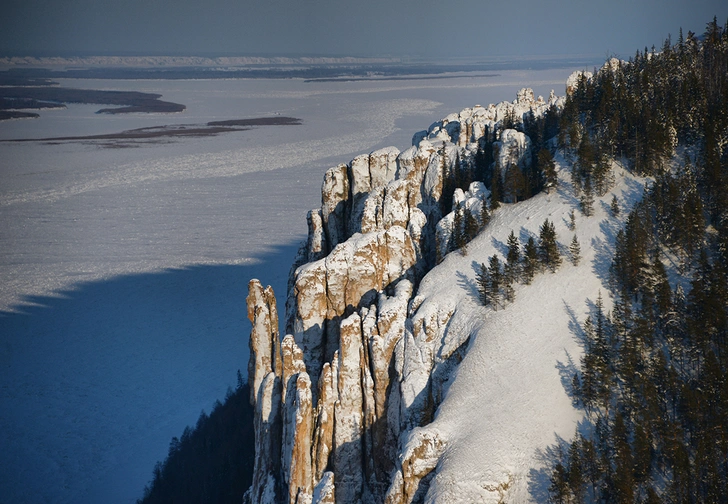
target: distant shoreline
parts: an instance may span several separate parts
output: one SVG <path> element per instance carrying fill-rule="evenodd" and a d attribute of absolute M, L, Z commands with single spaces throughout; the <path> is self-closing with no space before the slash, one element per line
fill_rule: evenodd
<path fill-rule="evenodd" d="M 459 78 L 492 78 L 500 76 L 500 74 L 464 74 L 460 73 L 455 75 L 422 75 L 381 77 L 377 76 L 355 77 L 347 77 L 347 76 L 328 78 L 321 78 L 307 79 L 303 82 L 347 82 L 370 81 L 397 81 L 420 80 L 454 79 Z"/>
<path fill-rule="evenodd" d="M 456 59 L 432 61 L 393 59 L 339 58 L 177 58 L 172 57 L 146 58 L 103 57 L 93 58 L 30 58 L 27 63 L 12 64 L 13 58 L 0 58 L 0 86 L 9 85 L 22 79 L 38 81 L 57 79 L 152 80 L 239 79 L 303 79 L 309 81 L 320 81 L 324 79 L 351 80 L 453 78 L 451 74 L 463 73 L 474 74 L 492 73 L 510 70 L 541 70 L 570 67 L 582 67 L 588 70 L 603 63 L 603 56 L 589 55 L 555 56 L 546 57 L 471 59 Z"/>
<path fill-rule="evenodd" d="M 281 117 L 266 117 L 208 122 L 203 125 L 167 125 L 134 129 L 115 133 L 79 136 L 15 139 L 0 140 L 1 143 L 16 142 L 55 142 L 78 141 L 111 140 L 144 140 L 161 138 L 214 136 L 219 134 L 249 130 L 256 126 L 277 126 L 302 125 L 302 120 L 297 118 L 280 116 Z"/>

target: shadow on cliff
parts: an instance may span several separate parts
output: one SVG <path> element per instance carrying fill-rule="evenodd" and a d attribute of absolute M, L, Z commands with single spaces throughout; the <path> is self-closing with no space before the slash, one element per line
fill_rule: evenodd
<path fill-rule="evenodd" d="M 196 265 L 151 273 L 131 274 L 98 281 L 87 282 L 50 296 L 29 296 L 12 312 L 0 312 L 0 375 L 3 381 L 0 396 L 0 442 L 5 448 L 0 456 L 0 484 L 9 500 L 32 488 L 47 488 L 49 501 L 128 501 L 140 496 L 151 476 L 154 463 L 165 457 L 171 437 L 180 435 L 187 424 L 194 424 L 203 408 L 209 410 L 216 399 L 224 399 L 227 387 L 234 386 L 238 368 L 246 375 L 250 326 L 246 310 L 247 283 L 254 276 L 273 286 L 278 296 L 284 298 L 288 272 L 299 245 L 286 243 L 244 265 Z M 59 479 L 73 482 L 67 490 L 59 490 Z"/>

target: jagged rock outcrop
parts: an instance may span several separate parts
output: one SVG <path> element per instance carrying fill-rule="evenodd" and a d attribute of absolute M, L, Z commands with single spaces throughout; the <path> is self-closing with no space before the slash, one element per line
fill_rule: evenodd
<path fill-rule="evenodd" d="M 529 137 L 523 133 L 512 129 L 506 129 L 501 133 L 499 141 L 494 142 L 494 152 L 497 153 L 496 157 L 496 161 L 503 171 L 504 174 L 509 166 L 515 165 L 522 169 L 530 166 L 531 162 L 531 141 Z"/>
<path fill-rule="evenodd" d="M 459 188 L 455 190 L 453 197 L 453 206 L 459 206 L 463 211 L 467 211 L 476 221 L 479 228 L 485 224 L 482 219 L 483 217 L 483 205 L 487 205 L 490 192 L 482 182 L 477 181 L 470 184 L 469 189 L 465 192 Z M 451 249 L 452 239 L 455 221 L 455 210 L 446 215 L 437 223 L 436 230 L 436 240 L 438 251 L 438 257 L 444 257 Z"/>
<path fill-rule="evenodd" d="M 574 93 L 578 87 L 579 82 L 582 78 L 588 81 L 593 78 L 593 73 L 588 71 L 575 71 L 567 78 L 566 85 L 566 95 L 570 95 Z"/>
<path fill-rule="evenodd" d="M 253 485 L 245 498 L 250 502 L 329 503 L 409 503 L 423 497 L 433 470 L 447 443 L 439 433 L 427 427 L 444 395 L 446 383 L 468 347 L 469 335 L 448 327 L 457 307 L 446 303 L 436 304 L 415 295 L 424 274 L 435 265 L 438 244 L 450 239 L 453 218 L 449 208 L 442 208 L 443 193 L 457 163 L 469 170 L 479 146 L 489 146 L 497 139 L 515 164 L 524 163 L 528 153 L 528 138 L 513 130 L 500 131 L 506 115 L 542 114 L 562 102 L 552 95 L 548 102 L 523 89 L 514 102 L 469 108 L 449 116 L 413 137 L 413 146 L 402 152 L 394 148 L 382 149 L 329 169 L 324 176 L 321 207 L 308 213 L 309 239 L 302 245 L 290 275 L 286 301 L 285 336 L 280 342 L 277 311 L 272 291 L 251 280 L 248 308 L 252 324 L 250 373 L 251 401 L 256 407 L 256 463 Z M 455 190 L 452 206 L 463 205 L 478 219 L 489 192 L 481 182 L 473 182 L 467 191 Z"/>
<path fill-rule="evenodd" d="M 415 429 L 410 435 L 399 461 L 397 470 L 393 478 L 392 483 L 385 497 L 385 504 L 403 504 L 423 499 L 427 486 L 420 483 L 430 477 L 445 446 L 437 430 L 433 429 Z"/>

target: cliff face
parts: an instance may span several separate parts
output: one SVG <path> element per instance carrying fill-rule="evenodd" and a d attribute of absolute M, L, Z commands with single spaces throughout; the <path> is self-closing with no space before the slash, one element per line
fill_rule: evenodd
<path fill-rule="evenodd" d="M 471 164 L 480 138 L 493 143 L 497 123 L 509 114 L 543 113 L 559 100 L 534 99 L 532 91 L 523 89 L 515 102 L 467 109 L 449 116 L 414 136 L 413 146 L 401 153 L 395 148 L 382 149 L 329 169 L 324 176 L 321 207 L 308 213 L 309 238 L 301 248 L 290 275 L 284 326 L 287 334 L 281 341 L 276 303 L 272 290 L 253 280 L 249 284 L 248 313 L 253 326 L 250 338 L 251 357 L 248 370 L 252 404 L 256 407 L 256 461 L 253 485 L 245 499 L 257 503 L 365 502 L 397 504 L 421 500 L 446 445 L 437 429 L 427 427 L 444 395 L 451 374 L 464 355 L 469 334 L 448 326 L 456 307 L 446 302 L 433 304 L 416 295 L 418 283 L 434 265 L 438 246 L 452 231 L 453 213 L 440 208 L 445 177 L 457 159 Z M 512 148 L 500 148 L 497 153 L 517 165 L 526 156 L 530 141 L 521 133 L 506 129 L 499 142 Z M 453 202 L 466 204 L 476 216 L 488 193 L 482 184 L 476 181 L 467 192 L 457 189 Z"/>

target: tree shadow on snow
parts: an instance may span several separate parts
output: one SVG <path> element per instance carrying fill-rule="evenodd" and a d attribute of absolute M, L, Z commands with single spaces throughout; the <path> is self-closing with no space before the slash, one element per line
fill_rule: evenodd
<path fill-rule="evenodd" d="M 586 336 L 582 327 L 577 318 L 573 309 L 569 305 L 566 301 L 562 301 L 564 302 L 565 310 L 569 318 L 568 328 L 576 340 L 583 346 L 586 342 Z"/>
<path fill-rule="evenodd" d="M 508 252 L 508 246 L 503 242 L 499 240 L 494 237 L 491 237 L 492 244 L 495 249 L 504 257 L 506 257 Z"/>
<path fill-rule="evenodd" d="M 11 312 L 0 312 L 0 360 L 4 393 L 0 395 L 0 445 L 5 447 L 0 456 L 0 482 L 7 498 L 23 495 L 27 488 L 48 488 L 48 500 L 75 500 L 59 491 L 57 477 L 76 482 L 69 491 L 79 491 L 112 474 L 116 480 L 127 480 L 119 500 L 132 500 L 140 496 L 155 461 L 165 457 L 170 439 L 180 434 L 186 425 L 194 423 L 203 407 L 209 409 L 217 398 L 223 398 L 229 385 L 234 387 L 238 368 L 246 375 L 250 328 L 246 306 L 247 286 L 250 278 L 259 278 L 264 285 L 272 284 L 280 304 L 284 302 L 288 271 L 299 244 L 283 244 L 243 265 L 195 265 L 150 273 L 132 274 L 78 284 L 73 288 L 49 296 L 29 296 Z"/>
<path fill-rule="evenodd" d="M 537 449 L 536 454 L 536 458 L 538 465 L 538 469 L 532 467 L 529 471 L 528 480 L 529 493 L 534 502 L 551 502 L 549 491 L 551 473 L 550 468 L 554 467 L 556 463 L 561 460 L 569 445 L 568 442 L 558 435 L 554 434 L 556 441 L 554 444 L 547 446 L 545 450 Z"/>
<path fill-rule="evenodd" d="M 562 178 L 561 178 L 558 185 L 556 189 L 556 194 L 562 199 L 564 203 L 576 209 L 578 209 L 580 205 L 580 200 L 576 197 L 573 185 L 572 183 Z"/>
<path fill-rule="evenodd" d="M 477 286 L 475 281 L 463 273 L 459 271 L 456 272 L 457 280 L 457 284 L 467 292 L 475 301 L 479 301 L 479 294 Z M 471 265 L 476 274 L 480 272 L 480 264 L 475 261 L 472 261 Z"/>
<path fill-rule="evenodd" d="M 596 237 L 592 239 L 591 244 L 594 251 L 594 259 L 592 263 L 592 269 L 594 273 L 601 282 L 604 288 L 608 290 L 611 276 L 611 269 L 615 248 L 616 235 L 621 227 L 618 222 L 613 219 L 605 219 L 600 222 L 600 229 L 604 238 Z"/>
<path fill-rule="evenodd" d="M 573 380 L 575 375 L 578 375 L 578 368 L 568 351 L 565 351 L 566 355 L 566 362 L 557 361 L 555 368 L 556 367 L 559 373 L 561 383 L 569 398 L 571 399 L 574 406 L 578 406 L 578 399 L 576 394 L 576 390 L 574 390 Z"/>

